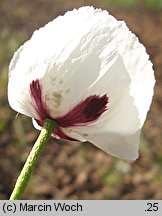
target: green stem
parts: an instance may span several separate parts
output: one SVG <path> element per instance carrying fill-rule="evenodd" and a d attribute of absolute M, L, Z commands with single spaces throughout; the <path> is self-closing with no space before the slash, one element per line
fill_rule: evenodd
<path fill-rule="evenodd" d="M 54 120 L 46 119 L 40 134 L 33 147 L 30 153 L 22 170 L 18 178 L 14 189 L 10 197 L 10 200 L 18 200 L 20 199 L 22 194 L 26 187 L 29 180 L 31 174 L 35 166 L 36 162 L 38 159 L 45 144 L 53 131 L 57 126 L 56 122 L 52 121 Z"/>

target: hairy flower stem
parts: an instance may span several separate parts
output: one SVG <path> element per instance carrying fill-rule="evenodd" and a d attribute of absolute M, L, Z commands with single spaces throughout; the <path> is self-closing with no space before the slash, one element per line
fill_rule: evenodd
<path fill-rule="evenodd" d="M 40 155 L 45 144 L 53 131 L 57 126 L 56 122 L 52 120 L 48 119 L 46 119 L 44 123 L 43 127 L 40 134 L 33 147 L 30 153 L 22 170 L 18 178 L 14 189 L 10 197 L 10 200 L 18 200 L 21 198 L 22 194 L 26 187 L 29 180 L 31 174 Z"/>

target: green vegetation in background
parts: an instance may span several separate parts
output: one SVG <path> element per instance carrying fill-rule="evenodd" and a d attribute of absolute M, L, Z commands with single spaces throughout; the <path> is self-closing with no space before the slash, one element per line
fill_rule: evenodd
<path fill-rule="evenodd" d="M 147 7 L 151 8 L 152 9 L 162 9 L 162 0 L 144 0 L 145 3 Z"/>
<path fill-rule="evenodd" d="M 145 7 L 151 9 L 162 9 L 162 0 L 93 0 L 94 2 L 99 3 L 104 7 L 108 7 L 115 6 L 123 8 L 141 7 Z"/>
<path fill-rule="evenodd" d="M 102 181 L 103 185 L 109 186 L 113 186 L 113 187 L 119 184 L 119 182 L 121 182 L 123 178 L 124 175 L 123 174 L 119 172 L 115 172 L 112 170 L 110 171 L 105 171 L 105 172 L 102 177 Z"/>
<path fill-rule="evenodd" d="M 134 0 L 116 0 L 111 2 L 114 2 L 114 5 L 116 5 L 120 7 L 126 8 L 130 8 L 136 5 L 137 4 L 137 0 L 136 1 Z"/>

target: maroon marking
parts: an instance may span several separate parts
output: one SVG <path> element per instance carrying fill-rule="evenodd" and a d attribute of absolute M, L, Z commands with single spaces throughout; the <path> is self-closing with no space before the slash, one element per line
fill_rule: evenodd
<path fill-rule="evenodd" d="M 96 121 L 107 109 L 107 105 L 110 99 L 106 96 L 108 95 L 99 96 L 95 95 L 87 97 L 87 98 L 79 103 L 74 107 L 67 113 L 62 116 L 55 119 L 52 118 L 47 108 L 45 103 L 42 98 L 42 85 L 41 87 L 40 82 L 37 78 L 35 81 L 34 79 L 30 85 L 30 91 L 32 99 L 34 102 L 34 107 L 38 115 L 38 119 L 36 119 L 37 123 L 41 126 L 43 126 L 45 119 L 49 118 L 54 120 L 57 122 L 58 126 L 53 132 L 53 134 L 61 138 L 62 139 L 73 141 L 79 141 L 75 139 L 70 137 L 63 132 L 61 128 L 62 127 L 64 128 L 76 126 L 82 126 L 87 125 Z"/>
<path fill-rule="evenodd" d="M 55 131 L 54 129 L 53 135 L 57 135 L 60 139 L 62 139 L 70 141 L 79 141 L 75 139 L 70 137 L 64 133 L 61 129 L 61 128 L 58 127 Z"/>
<path fill-rule="evenodd" d="M 107 105 L 109 101 L 107 95 L 99 96 L 95 95 L 87 97 L 84 101 L 82 101 L 78 104 L 70 111 L 61 117 L 59 117 L 55 119 L 59 126 L 62 127 L 67 128 L 65 127 L 82 126 L 87 125 L 96 121 L 101 115 L 101 114 L 107 110 Z"/>
<path fill-rule="evenodd" d="M 37 78 L 34 82 L 34 79 L 30 85 L 30 88 L 31 96 L 35 103 L 35 109 L 40 119 L 40 120 L 47 119 L 45 118 L 49 117 L 49 113 L 47 109 L 45 104 L 44 103 L 42 99 L 42 89 L 40 83 L 38 79 Z"/>

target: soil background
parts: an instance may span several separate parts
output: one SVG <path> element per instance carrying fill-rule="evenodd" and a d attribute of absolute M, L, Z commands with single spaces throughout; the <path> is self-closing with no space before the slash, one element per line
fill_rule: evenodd
<path fill-rule="evenodd" d="M 51 138 L 49 142 L 46 146 L 37 164 L 28 186 L 22 198 L 25 199 L 162 199 L 162 93 L 161 89 L 162 85 L 162 10 L 157 7 L 149 7 L 143 3 L 139 5 L 113 4 L 112 1 L 87 1 L 77 0 L 73 1 L 57 0 L 34 0 L 30 1 L 24 0 L 0 0 L 0 199 L 8 199 L 14 186 L 16 179 L 39 132 L 33 128 L 30 118 L 20 115 L 15 119 L 16 113 L 9 107 L 7 99 L 7 86 L 8 66 L 14 52 L 22 44 L 31 37 L 32 32 L 58 16 L 63 14 L 68 10 L 85 5 L 91 5 L 106 9 L 119 20 L 125 20 L 129 28 L 138 36 L 140 40 L 146 47 L 154 66 L 155 74 L 157 82 L 156 83 L 154 99 L 142 132 L 141 138 L 140 155 L 137 161 L 131 162 L 120 160 L 109 155 L 98 149 L 90 143 L 84 143 L 80 144 L 58 141 Z"/>

